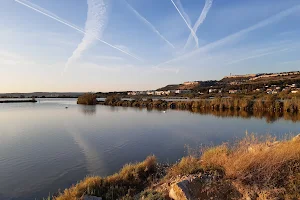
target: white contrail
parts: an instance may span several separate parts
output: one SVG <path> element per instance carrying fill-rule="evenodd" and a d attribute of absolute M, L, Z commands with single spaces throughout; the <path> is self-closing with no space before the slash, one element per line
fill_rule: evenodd
<path fill-rule="evenodd" d="M 289 48 L 284 48 L 286 49 L 281 49 L 272 51 L 259 54 L 258 54 L 251 56 L 246 57 L 239 59 L 231 61 L 226 64 L 227 65 L 238 63 L 243 61 L 252 59 L 261 57 L 277 53 L 289 50 Z"/>
<path fill-rule="evenodd" d="M 205 52 L 217 47 L 219 47 L 233 41 L 250 32 L 263 27 L 280 20 L 285 17 L 299 10 L 300 10 L 300 5 L 295 6 L 295 7 L 287 9 L 260 22 L 254 25 L 244 29 L 238 32 L 221 39 L 206 45 L 189 53 L 183 55 L 179 57 L 166 61 L 155 66 L 156 67 L 176 61 L 191 57 L 192 56 L 196 54 L 201 52 Z"/>
<path fill-rule="evenodd" d="M 76 26 L 67 21 L 57 17 L 49 13 L 51 12 L 47 11 L 49 12 L 42 11 L 46 9 L 44 9 L 42 10 L 38 8 L 38 6 L 31 3 L 27 3 L 28 1 L 25 3 L 24 4 L 24 0 L 15 0 L 15 2 L 19 3 L 37 12 L 46 16 L 63 24 L 86 35 L 87 34 L 83 29 L 79 28 Z M 105 41 L 94 35 L 95 38 L 99 41 L 117 50 L 134 58 L 140 61 L 142 61 L 141 59 L 132 54 L 121 49 Z"/>
<path fill-rule="evenodd" d="M 124 0 L 128 6 L 136 16 L 148 26 L 152 29 L 153 33 L 154 32 L 162 39 L 170 46 L 173 48 L 175 48 L 173 44 L 166 39 L 154 26 L 136 10 L 125 0 Z"/>
<path fill-rule="evenodd" d="M 197 47 L 198 45 L 198 38 L 196 34 L 191 27 L 187 21 L 184 17 L 180 10 L 179 10 L 177 6 L 174 2 L 173 0 L 171 0 L 171 1 L 178 12 L 186 24 L 189 29 L 190 29 L 191 33 L 195 40 L 196 44 Z"/>
<path fill-rule="evenodd" d="M 74 51 L 72 55 L 68 60 L 65 66 L 65 70 L 63 71 L 66 71 L 70 64 L 71 64 L 80 58 L 83 52 L 86 50 L 97 41 L 96 37 L 101 38 L 106 24 L 107 18 L 107 5 L 105 1 L 106 0 L 87 0 L 88 7 L 87 18 L 85 25 L 85 31 L 86 33 L 83 38 L 81 42 L 78 46 Z"/>
<path fill-rule="evenodd" d="M 209 11 L 213 3 L 213 0 L 205 0 L 205 5 L 200 15 L 193 28 L 194 33 L 197 33 L 197 31 L 200 25 L 204 22 Z M 192 34 L 190 34 L 186 43 L 184 47 L 184 49 L 186 49 L 189 43 L 192 38 Z M 198 46 L 195 47 L 198 48 Z"/>
<path fill-rule="evenodd" d="M 178 8 L 184 17 L 187 21 L 190 26 L 191 26 L 191 21 L 187 13 L 186 13 L 180 0 L 177 0 L 176 3 Z"/>

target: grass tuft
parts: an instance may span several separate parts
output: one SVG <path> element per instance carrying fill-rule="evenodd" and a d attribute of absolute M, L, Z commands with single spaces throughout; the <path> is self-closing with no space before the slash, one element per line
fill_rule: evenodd
<path fill-rule="evenodd" d="M 81 198 L 85 195 L 99 196 L 107 200 L 112 200 L 127 196 L 132 196 L 140 192 L 151 183 L 152 177 L 155 173 L 157 164 L 155 156 L 148 156 L 146 160 L 140 163 L 132 164 L 128 164 L 123 167 L 120 172 L 113 175 L 105 178 L 97 177 L 88 177 L 84 180 L 69 189 L 67 189 L 57 197 L 53 198 L 56 200 L 76 200 Z"/>
<path fill-rule="evenodd" d="M 188 156 L 183 158 L 176 164 L 169 168 L 167 174 L 166 178 L 174 177 L 177 176 L 181 176 L 185 175 L 194 174 L 203 171 L 203 166 L 202 168 L 200 160 L 192 156 Z"/>

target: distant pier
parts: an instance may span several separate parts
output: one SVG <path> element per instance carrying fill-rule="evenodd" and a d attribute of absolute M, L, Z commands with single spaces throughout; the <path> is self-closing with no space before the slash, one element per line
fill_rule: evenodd
<path fill-rule="evenodd" d="M 0 103 L 36 103 L 37 101 L 33 99 L 29 99 L 31 100 L 0 100 Z"/>

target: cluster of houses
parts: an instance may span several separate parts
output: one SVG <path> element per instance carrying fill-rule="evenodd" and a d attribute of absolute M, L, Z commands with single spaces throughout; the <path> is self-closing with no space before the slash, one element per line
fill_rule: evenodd
<path fill-rule="evenodd" d="M 268 94 L 278 94 L 280 92 L 284 91 L 288 91 L 293 94 L 295 94 L 300 93 L 300 88 L 296 86 L 298 85 L 296 84 L 292 84 L 290 85 L 286 85 L 285 87 L 281 87 L 276 85 L 266 86 L 263 88 L 258 88 L 253 91 L 254 92 L 266 92 Z M 242 91 L 240 90 L 229 90 L 229 94 L 234 94 L 239 93 Z"/>
<path fill-rule="evenodd" d="M 188 94 L 193 92 L 190 90 L 174 90 L 160 91 L 150 90 L 148 91 L 133 91 L 126 93 L 130 96 L 145 95 L 162 96 L 167 96 L 171 94 Z"/>
<path fill-rule="evenodd" d="M 264 78 L 270 78 L 286 76 L 299 75 L 300 75 L 300 71 L 292 71 L 290 72 L 271 73 L 265 73 L 253 74 L 239 75 L 235 75 L 225 76 L 224 79 L 237 79 L 239 80 L 234 80 L 229 83 L 231 85 L 239 85 L 245 82 L 249 81 L 253 81 Z"/>
<path fill-rule="evenodd" d="M 254 91 L 259 92 L 264 91 L 268 94 L 278 94 L 280 92 L 284 91 L 288 91 L 293 94 L 295 94 L 300 93 L 300 89 L 297 84 L 290 84 L 292 85 L 288 85 L 281 87 L 282 86 L 273 85 L 269 86 L 265 86 L 265 88 L 257 89 Z"/>
<path fill-rule="evenodd" d="M 264 92 L 268 94 L 277 94 L 280 92 L 284 91 L 288 91 L 293 94 L 295 94 L 300 93 L 300 84 L 290 84 L 292 85 L 279 86 L 277 85 L 265 86 L 261 88 L 257 88 L 251 92 Z M 161 96 L 167 96 L 177 94 L 189 94 L 193 92 L 192 90 L 184 89 L 180 89 L 176 90 L 167 90 L 165 91 L 161 90 L 155 91 L 157 90 L 139 91 L 131 91 L 127 93 L 130 96 L 146 95 Z M 226 91 L 223 88 L 219 89 L 213 88 L 213 86 L 210 87 L 212 88 L 208 89 L 208 94 L 223 93 L 236 94 L 244 92 L 246 92 L 241 90 L 233 89 Z M 186 84 L 196 84 L 194 83 L 190 83 L 190 82 Z M 200 95 L 205 94 L 199 92 Z"/>
<path fill-rule="evenodd" d="M 290 72 L 271 73 L 262 73 L 254 74 L 238 75 L 232 75 L 223 77 L 226 79 L 235 78 L 243 78 L 248 79 L 249 77 L 249 80 L 256 80 L 262 78 L 266 78 L 282 76 L 299 75 L 300 75 L 300 71 L 292 71 Z"/>
<path fill-rule="evenodd" d="M 266 86 L 262 88 L 258 88 L 252 91 L 255 92 L 265 92 L 268 94 L 278 94 L 279 92 L 286 91 L 290 91 L 290 93 L 295 94 L 300 93 L 300 85 L 294 84 L 290 84 L 292 85 L 287 85 L 283 87 L 275 85 L 267 86 Z M 210 88 L 208 91 L 208 93 L 212 94 L 213 93 L 222 93 L 227 92 L 230 94 L 234 94 L 241 93 L 244 91 L 235 89 L 234 90 L 224 91 L 224 89 L 220 89 Z"/>
<path fill-rule="evenodd" d="M 212 93 L 222 93 L 225 91 L 222 89 L 210 89 L 207 91 L 211 94 Z M 240 90 L 229 90 L 228 93 L 230 94 L 234 94 L 239 93 L 242 91 Z"/>
<path fill-rule="evenodd" d="M 274 73 L 270 73 L 258 74 L 254 77 L 253 77 L 248 80 L 256 80 L 262 78 L 268 78 L 282 76 L 300 75 L 300 71 L 291 71 L 293 72 L 288 72 Z"/>
<path fill-rule="evenodd" d="M 252 91 L 255 92 L 266 92 L 268 94 L 278 94 L 280 92 L 284 91 L 288 91 L 293 94 L 295 94 L 300 93 L 300 87 L 297 86 L 297 84 L 290 84 L 292 85 L 287 85 L 283 87 L 275 85 L 267 86 L 266 86 L 263 88 L 258 88 Z M 241 93 L 241 90 L 229 90 L 229 92 L 227 93 L 232 94 Z"/>

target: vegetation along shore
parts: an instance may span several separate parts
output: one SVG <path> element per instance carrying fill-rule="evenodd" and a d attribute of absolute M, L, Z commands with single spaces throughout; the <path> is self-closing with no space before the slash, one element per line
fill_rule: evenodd
<path fill-rule="evenodd" d="M 285 99 L 285 100 L 280 99 L 275 95 L 271 95 L 263 98 L 247 97 L 242 98 L 238 97 L 225 98 L 203 99 L 195 99 L 188 101 L 172 101 L 147 99 L 145 100 L 141 98 L 137 99 L 127 100 L 122 99 L 118 96 L 109 96 L 103 101 L 97 101 L 97 96 L 91 93 L 87 93 L 79 97 L 77 103 L 79 104 L 92 105 L 99 104 L 113 106 L 136 107 L 156 108 L 169 109 L 184 109 L 188 110 L 195 109 L 225 110 L 250 111 L 262 111 L 283 112 L 298 113 L 300 110 L 300 98 Z"/>
<path fill-rule="evenodd" d="M 163 164 L 158 163 L 155 156 L 149 156 L 145 161 L 138 163 L 125 165 L 118 173 L 104 178 L 95 176 L 88 177 L 72 187 L 49 199 L 60 200 L 73 200 L 88 199 L 92 196 L 107 200 L 124 199 L 128 200 L 135 199 L 156 200 L 173 199 L 177 200 L 196 199 L 258 199 L 262 200 L 269 199 L 300 199 L 300 135 L 295 137 L 291 137 L 278 141 L 273 137 L 268 136 L 260 137 L 253 135 L 246 135 L 245 138 L 230 145 L 226 143 L 215 147 L 205 148 L 198 152 L 183 158 L 173 165 Z"/>

